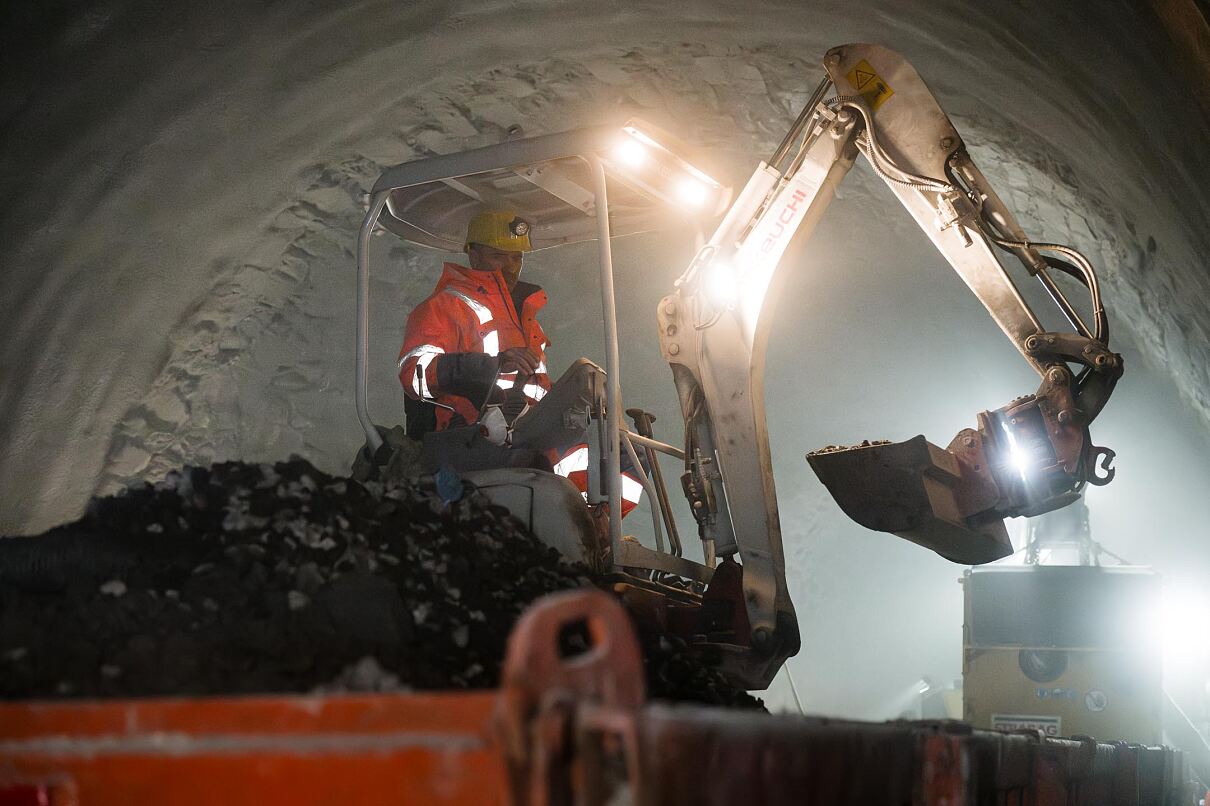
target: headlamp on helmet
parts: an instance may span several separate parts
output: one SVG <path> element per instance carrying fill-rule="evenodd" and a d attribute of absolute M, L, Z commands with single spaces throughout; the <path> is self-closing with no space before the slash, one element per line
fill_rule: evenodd
<path fill-rule="evenodd" d="M 469 222 L 464 250 L 468 250 L 472 244 L 481 244 L 506 251 L 525 252 L 532 250 L 529 234 L 532 228 L 531 223 L 517 215 L 515 211 L 488 209 L 480 212 Z"/>

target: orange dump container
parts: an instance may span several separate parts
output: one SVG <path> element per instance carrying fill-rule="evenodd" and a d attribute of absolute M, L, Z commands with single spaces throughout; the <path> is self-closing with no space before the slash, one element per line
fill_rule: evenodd
<path fill-rule="evenodd" d="M 29 702 L 0 705 L 0 805 L 81 803 L 87 806 L 136 806 L 140 804 L 298 804 L 489 804 L 503 802 L 505 767 L 488 734 L 495 692 L 457 694 L 347 695 L 178 699 L 98 702 Z"/>
<path fill-rule="evenodd" d="M 626 615 L 614 598 L 597 591 L 561 594 L 538 603 L 521 619 L 512 635 L 498 692 L 292 696 L 72 702 L 25 702 L 0 705 L 0 806 L 211 806 L 342 804 L 489 804 L 602 806 L 607 803 L 778 806 L 896 804 L 919 806 L 1175 806 L 1196 803 L 1181 754 L 1167 748 L 1048 737 L 1036 731 L 985 732 L 957 722 L 899 722 L 876 724 L 645 703 L 641 657 Z M 570 625 L 586 625 L 590 648 L 568 657 L 557 638 Z"/>

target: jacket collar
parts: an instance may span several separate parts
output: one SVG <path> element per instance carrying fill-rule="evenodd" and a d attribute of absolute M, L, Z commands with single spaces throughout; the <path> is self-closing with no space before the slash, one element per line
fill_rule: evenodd
<path fill-rule="evenodd" d="M 444 262 L 443 273 L 437 285 L 437 292 L 451 287 L 472 295 L 484 294 L 483 288 L 488 294 L 498 294 L 501 288 L 507 291 L 503 283 L 497 284 L 498 272 L 482 271 L 451 262 Z M 532 297 L 543 290 L 539 285 L 519 280 L 511 296 L 516 300 L 522 300 L 529 304 Z M 545 294 L 538 300 L 533 300 L 539 309 L 545 302 Z"/>

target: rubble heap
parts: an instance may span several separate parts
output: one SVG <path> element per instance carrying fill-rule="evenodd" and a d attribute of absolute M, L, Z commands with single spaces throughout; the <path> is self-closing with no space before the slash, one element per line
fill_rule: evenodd
<path fill-rule="evenodd" d="M 271 465 L 228 463 L 171 474 L 165 481 L 94 501 L 86 517 L 37 537 L 0 540 L 0 697 L 94 697 L 310 691 L 479 688 L 496 685 L 509 631 L 524 607 L 545 593 L 592 584 L 586 568 L 567 563 L 508 514 L 454 479 L 359 481 L 328 476 L 305 461 L 296 459 Z M 675 652 L 659 652 L 649 665 L 653 695 L 714 703 L 755 702 Z"/>

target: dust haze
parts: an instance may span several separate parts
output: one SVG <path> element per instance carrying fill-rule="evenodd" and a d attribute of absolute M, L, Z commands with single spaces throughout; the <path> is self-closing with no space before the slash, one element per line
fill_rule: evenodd
<path fill-rule="evenodd" d="M 386 164 L 498 142 L 514 124 L 533 135 L 640 115 L 695 145 L 698 162 L 735 186 L 771 151 L 816 83 L 818 57 L 835 44 L 874 40 L 904 53 L 938 95 L 983 169 L 1028 232 L 1084 250 L 1098 267 L 1127 375 L 1092 430 L 1094 442 L 1117 450 L 1118 479 L 1088 495 L 1094 538 L 1134 563 L 1153 566 L 1179 590 L 1210 590 L 1210 368 L 1206 217 L 1210 152 L 1202 116 L 1172 75 L 1163 33 L 1141 10 L 1096 4 L 982 5 L 947 2 L 583 4 L 551 2 L 176 4 L 122 1 L 12 7 L 5 42 L 0 163 L 3 319 L 0 333 L 0 534 L 33 533 L 79 515 L 89 497 L 181 465 L 235 458 L 264 462 L 297 453 L 329 471 L 344 471 L 360 441 L 352 400 L 354 238 L 369 185 Z M 840 513 L 803 461 L 805 452 L 829 444 L 925 435 L 941 445 L 985 410 L 1036 390 L 1037 378 L 875 176 L 859 167 L 819 226 L 779 300 L 765 381 L 790 583 L 803 634 L 803 652 L 788 664 L 808 711 L 873 719 L 898 716 L 919 677 L 946 684 L 961 674 L 961 568 L 908 543 L 855 526 Z M 692 254 L 692 232 L 629 237 L 615 244 L 625 403 L 657 414 L 656 436 L 678 442 L 676 399 L 654 333 L 654 308 Z M 393 369 L 407 309 L 428 294 L 444 257 L 382 237 L 374 242 L 372 408 L 381 423 L 401 420 L 403 407 Z M 590 244 L 531 256 L 525 277 L 547 287 L 552 372 L 581 355 L 603 360 L 595 251 Z M 768 693 L 771 706 L 789 705 L 783 676 Z"/>

